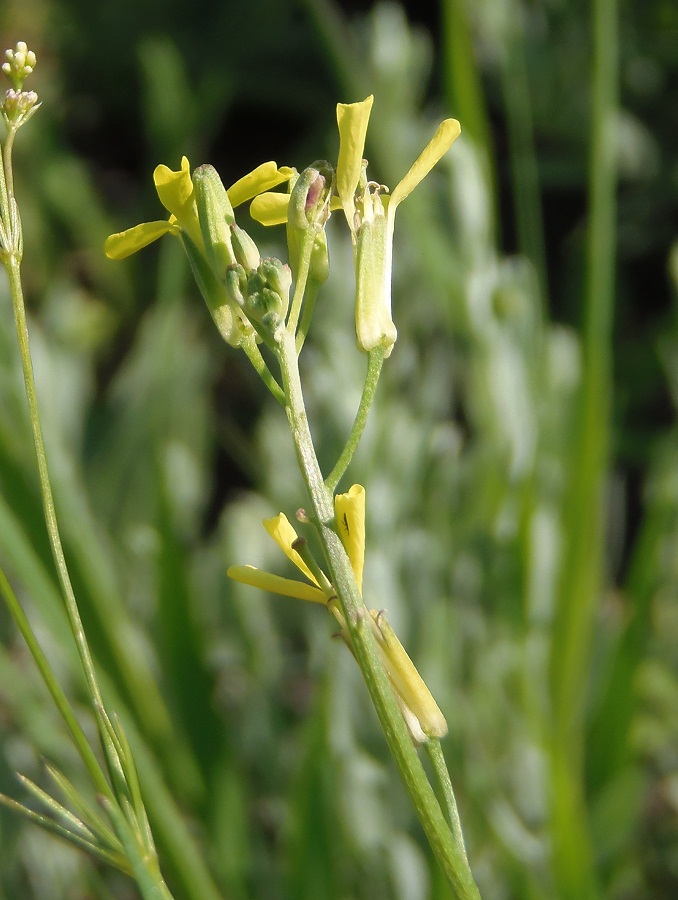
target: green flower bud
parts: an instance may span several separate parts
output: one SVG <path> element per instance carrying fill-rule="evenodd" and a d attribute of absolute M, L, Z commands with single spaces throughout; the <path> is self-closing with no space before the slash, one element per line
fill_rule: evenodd
<path fill-rule="evenodd" d="M 238 347 L 246 336 L 252 333 L 252 326 L 233 300 L 224 286 L 218 282 L 211 268 L 201 252 L 188 235 L 184 232 L 182 239 L 193 275 L 215 323 L 223 339 L 231 346 Z"/>
<path fill-rule="evenodd" d="M 306 231 L 310 226 L 319 231 L 324 228 L 330 213 L 330 201 L 333 182 L 334 172 L 327 162 L 323 161 L 313 164 L 301 173 L 297 179 L 291 192 L 288 210 L 288 221 L 291 227 Z"/>
<path fill-rule="evenodd" d="M 244 268 L 238 264 L 234 264 L 228 268 L 225 274 L 224 283 L 229 296 L 240 308 L 244 310 L 247 302 L 248 291 L 247 278 Z"/>
<path fill-rule="evenodd" d="M 253 239 L 241 228 L 235 224 L 231 224 L 231 240 L 233 249 L 237 263 L 243 267 L 247 273 L 255 271 L 259 265 L 261 258 L 258 248 Z"/>
<path fill-rule="evenodd" d="M 234 213 L 225 188 L 216 170 L 210 165 L 202 165 L 194 171 L 192 179 L 199 222 L 207 259 L 216 277 L 221 280 L 226 269 L 236 261 L 231 241 L 231 226 L 235 221 Z"/>
<path fill-rule="evenodd" d="M 278 259 L 271 258 L 262 260 L 255 273 L 250 274 L 247 280 L 247 288 L 248 296 L 245 307 L 248 317 L 257 322 L 266 322 L 274 328 L 285 318 L 289 303 L 289 295 L 292 282 L 291 270 Z"/>

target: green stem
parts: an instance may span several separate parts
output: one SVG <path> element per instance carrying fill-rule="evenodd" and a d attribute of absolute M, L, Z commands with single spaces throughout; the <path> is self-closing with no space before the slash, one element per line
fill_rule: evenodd
<path fill-rule="evenodd" d="M 256 343 L 256 339 L 252 337 L 244 340 L 241 346 L 255 370 L 262 380 L 270 392 L 279 403 L 284 406 L 285 400 L 283 392 L 280 386 L 270 371 Z"/>
<path fill-rule="evenodd" d="M 9 610 L 50 693 L 59 712 L 71 735 L 77 750 L 93 781 L 98 792 L 102 795 L 112 797 L 111 789 L 81 727 L 78 722 L 68 701 L 52 670 L 50 665 L 37 640 L 29 622 L 3 570 L 0 568 L 0 589 Z"/>
<path fill-rule="evenodd" d="M 296 345 L 297 355 L 301 352 L 311 323 L 316 301 L 320 287 L 320 283 L 316 281 L 313 277 L 309 276 L 306 288 L 301 319 L 297 333 L 296 340 Z"/>
<path fill-rule="evenodd" d="M 334 586 L 343 612 L 354 653 L 377 713 L 389 747 L 397 764 L 430 844 L 447 878 L 459 897 L 465 900 L 480 897 L 463 851 L 459 848 L 442 812 L 404 722 L 388 681 L 368 619 L 368 614 L 357 586 L 350 562 L 339 537 L 333 527 L 333 495 L 324 482 L 314 450 L 303 399 L 294 336 L 282 328 L 279 339 L 279 356 L 287 404 L 286 409 L 301 472 L 307 487 L 314 515 Z"/>
<path fill-rule="evenodd" d="M 440 791 L 442 795 L 445 813 L 458 847 L 467 859 L 465 845 L 456 801 L 449 773 L 442 750 L 440 740 L 436 738 L 429 738 L 424 747 L 432 763 Z"/>
<path fill-rule="evenodd" d="M 67 614 L 92 700 L 102 706 L 102 701 L 90 651 L 88 646 L 66 563 L 60 536 L 49 475 L 38 405 L 29 341 L 19 262 L 13 253 L 6 262 L 6 268 L 8 273 L 17 334 L 38 468 L 45 520 L 58 577 L 64 596 Z"/>
<path fill-rule="evenodd" d="M 295 286 L 291 307 L 287 322 L 287 329 L 292 335 L 296 333 L 309 275 L 310 262 L 316 235 L 310 227 L 303 232 L 298 264 L 296 273 Z"/>
<path fill-rule="evenodd" d="M 368 368 L 360 402 L 350 434 L 335 466 L 325 482 L 329 490 L 333 492 L 349 465 L 357 447 L 365 427 L 367 419 L 375 394 L 384 359 L 384 347 L 378 347 L 368 353 Z"/>
<path fill-rule="evenodd" d="M 565 509 L 565 542 L 553 635 L 550 673 L 553 713 L 551 772 L 553 858 L 559 896 L 567 898 L 600 896 L 595 866 L 595 852 L 589 832 L 584 770 L 587 705 L 596 612 L 604 586 L 605 491 L 607 486 L 610 431 L 610 399 L 612 391 L 612 318 L 614 302 L 616 186 L 615 145 L 617 105 L 617 0 L 594 0 L 591 141 L 589 161 L 589 212 L 583 346 L 582 378 Z"/>
<path fill-rule="evenodd" d="M 522 23 L 518 22 L 515 26 L 510 27 L 502 57 L 502 86 L 507 119 L 516 224 L 519 251 L 533 263 L 539 291 L 540 302 L 542 309 L 547 295 L 546 265 L 538 165 L 534 140 L 532 111 Z"/>
<path fill-rule="evenodd" d="M 11 148 L 15 132 L 10 130 L 3 149 L 2 189 L 0 199 L 4 227 L 9 239 L 2 261 L 8 276 L 16 329 L 37 463 L 44 515 L 53 557 L 69 623 L 92 702 L 103 749 L 107 749 L 106 721 L 102 712 L 104 705 L 66 562 L 60 535 L 51 485 L 39 412 L 20 271 L 22 247 L 21 228 L 12 188 Z M 124 817 L 114 792 L 92 758 L 91 749 L 86 750 L 77 723 L 72 723 L 72 713 L 41 653 L 27 622 L 20 615 L 16 622 L 29 637 L 29 646 L 34 657 L 60 712 L 64 717 L 78 749 L 99 790 L 102 801 L 115 817 Z M 151 851 L 131 860 L 137 882 L 145 897 L 165 900 L 170 897 L 159 870 L 155 854 Z M 109 775 L 114 775 L 113 768 L 109 764 Z"/>

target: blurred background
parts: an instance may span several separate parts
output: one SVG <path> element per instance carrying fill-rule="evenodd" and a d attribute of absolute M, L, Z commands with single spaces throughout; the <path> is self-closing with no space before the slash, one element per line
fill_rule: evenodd
<path fill-rule="evenodd" d="M 622 5 L 619 28 L 619 106 L 610 117 L 618 182 L 616 228 L 589 247 L 593 5 L 575 0 L 434 0 L 393 3 L 269 0 L 181 3 L 170 0 L 4 0 L 0 12 L 2 48 L 24 39 L 39 57 L 32 82 L 44 105 L 17 140 L 14 165 L 25 235 L 24 276 L 47 446 L 68 559 L 107 695 L 130 730 L 166 877 L 177 899 L 434 900 L 449 898 L 385 747 L 353 661 L 321 610 L 227 582 L 226 565 L 251 562 L 285 574 L 284 563 L 261 527 L 262 518 L 305 502 L 283 413 L 265 393 L 243 355 L 222 344 L 188 273 L 177 241 L 165 240 L 121 264 L 103 258 L 104 237 L 138 222 L 164 217 L 150 177 L 156 164 L 213 163 L 227 184 L 267 159 L 302 168 L 320 157 L 337 158 L 335 104 L 376 96 L 366 151 L 372 177 L 394 187 L 445 115 L 459 117 L 464 133 L 445 160 L 399 209 L 394 294 L 398 342 L 388 361 L 365 438 L 341 488 L 359 480 L 368 487 L 368 605 L 384 607 L 447 716 L 451 732 L 444 742 L 474 871 L 484 898 L 678 897 L 678 444 L 677 213 L 678 7 L 664 0 Z M 45 647 L 92 733 L 45 535 L 6 280 L 0 277 L 0 557 Z M 351 248 L 340 222 L 329 227 L 332 269 L 303 358 L 307 400 L 321 462 L 329 472 L 343 443 L 360 395 L 366 360 L 353 347 Z M 0 791 L 23 800 L 16 770 L 44 783 L 45 758 L 82 783 L 82 773 L 24 647 L 3 610 L 0 614 Z M 1 811 L 0 897 L 136 898 L 128 881 Z M 258 229 L 244 210 L 240 218 L 266 255 L 284 255 L 283 233 Z M 615 272 L 614 310 L 596 320 L 596 274 Z"/>

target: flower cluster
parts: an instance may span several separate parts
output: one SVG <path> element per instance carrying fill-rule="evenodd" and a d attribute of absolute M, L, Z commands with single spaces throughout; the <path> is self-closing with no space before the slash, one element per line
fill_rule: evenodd
<path fill-rule="evenodd" d="M 287 313 L 292 271 L 296 276 L 301 235 L 311 231 L 314 239 L 309 274 L 320 283 L 327 275 L 327 252 L 324 229 L 332 210 L 343 209 L 353 241 L 356 279 L 355 313 L 357 345 L 364 353 L 379 348 L 388 356 L 398 335 L 390 313 L 394 222 L 396 208 L 439 161 L 460 133 L 459 122 L 447 118 L 391 194 L 385 186 L 368 180 L 363 155 L 373 96 L 361 102 L 336 105 L 340 144 L 336 169 L 325 163 L 316 163 L 299 175 L 296 170 L 265 162 L 226 191 L 212 166 L 202 166 L 191 175 L 188 160 L 184 157 L 178 172 L 158 165 L 153 176 L 160 200 L 170 214 L 169 220 L 144 223 L 108 238 L 104 252 L 112 259 L 123 259 L 165 234 L 181 237 L 195 277 L 220 332 L 227 342 L 237 347 L 254 330 L 262 340 L 269 340 Z M 251 199 L 251 216 L 264 225 L 287 224 L 291 271 L 278 260 L 262 261 L 252 238 L 235 224 L 233 208 Z M 270 191 L 286 182 L 287 193 Z"/>
<path fill-rule="evenodd" d="M 310 555 L 304 539 L 300 537 L 285 515 L 281 513 L 277 516 L 263 521 L 264 528 L 305 577 L 305 581 L 286 578 L 249 566 L 231 566 L 227 571 L 228 576 L 236 581 L 273 593 L 326 605 L 340 625 L 342 637 L 351 650 L 351 639 L 332 584 Z M 395 696 L 411 735 L 419 743 L 425 743 L 429 737 L 443 737 L 447 732 L 447 724 L 441 711 L 395 633 L 388 623 L 384 611 L 368 610 L 367 618 L 377 642 L 381 658 Z M 335 519 L 336 527 L 350 561 L 358 588 L 362 594 L 363 571 L 365 556 L 365 488 L 356 484 L 347 492 L 335 496 Z"/>
<path fill-rule="evenodd" d="M 5 52 L 6 61 L 2 64 L 2 71 L 14 87 L 7 90 L 0 106 L 0 112 L 7 129 L 15 129 L 22 125 L 33 115 L 40 105 L 38 101 L 38 95 L 33 91 L 23 91 L 23 82 L 33 71 L 36 65 L 36 56 L 34 52 L 29 50 L 25 42 L 19 41 L 14 50 L 8 48 Z"/>

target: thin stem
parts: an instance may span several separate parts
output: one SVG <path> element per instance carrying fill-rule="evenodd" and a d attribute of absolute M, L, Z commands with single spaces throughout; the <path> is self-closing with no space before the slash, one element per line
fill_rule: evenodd
<path fill-rule="evenodd" d="M 360 402 L 350 434 L 336 464 L 325 482 L 330 491 L 334 491 L 349 465 L 357 447 L 365 427 L 368 415 L 374 398 L 384 359 L 384 347 L 377 347 L 368 354 L 368 368 Z"/>
<path fill-rule="evenodd" d="M 262 380 L 270 392 L 279 403 L 284 406 L 285 402 L 284 394 L 280 386 L 270 371 L 257 345 L 254 337 L 244 340 L 241 346 L 255 370 Z"/>
<path fill-rule="evenodd" d="M 301 472 L 307 487 L 333 584 L 345 619 L 354 653 L 377 713 L 389 747 L 397 764 L 430 844 L 446 876 L 460 899 L 480 898 L 465 856 L 459 848 L 447 823 L 415 749 L 389 684 L 368 619 L 369 615 L 363 603 L 350 562 L 339 537 L 333 527 L 333 495 L 324 482 L 314 450 L 303 399 L 294 336 L 281 329 L 279 355 L 287 405 L 286 409 Z"/>
<path fill-rule="evenodd" d="M 8 277 L 37 463 L 44 515 L 53 557 L 65 604 L 68 619 L 92 702 L 103 748 L 107 750 L 106 719 L 102 697 L 67 566 L 60 535 L 51 485 L 39 412 L 20 271 L 21 251 L 21 228 L 11 186 L 12 180 L 11 147 L 15 131 L 10 131 L 3 150 L 4 164 L 3 180 L 8 204 L 8 214 L 3 210 L 4 225 L 10 236 L 11 249 L 6 250 L 3 261 Z M 36 656 L 37 643 L 30 632 L 33 655 L 43 676 L 47 673 L 47 684 L 72 734 L 77 747 L 100 792 L 100 798 L 114 819 L 124 816 L 114 792 L 101 772 L 92 767 L 91 750 L 85 750 L 79 731 L 70 720 L 70 710 L 48 668 L 44 668 L 39 661 L 41 652 Z M 144 897 L 168 900 L 171 896 L 165 885 L 154 853 L 130 856 L 135 878 Z M 109 775 L 113 777 L 116 760 L 109 758 Z M 126 852 L 133 848 L 124 842 Z M 135 837 L 129 832 L 133 844 Z"/>
<path fill-rule="evenodd" d="M 467 859 L 466 850 L 456 801 L 449 773 L 442 750 L 440 740 L 436 738 L 429 738 L 424 747 L 432 763 L 443 802 L 443 807 L 449 824 L 456 841 L 457 845 Z"/>
<path fill-rule="evenodd" d="M 292 334 L 296 333 L 309 274 L 310 262 L 316 235 L 314 231 L 309 228 L 303 232 L 295 281 L 295 288 L 290 311 L 287 322 L 287 330 Z"/>
<path fill-rule="evenodd" d="M 301 318 L 296 337 L 296 345 L 297 355 L 301 352 L 310 326 L 320 285 L 313 277 L 309 276 L 306 288 Z"/>
<path fill-rule="evenodd" d="M 81 727 L 78 722 L 68 701 L 52 670 L 50 665 L 37 640 L 23 609 L 16 596 L 3 570 L 0 568 L 0 589 L 9 610 L 50 693 L 59 712 L 71 735 L 78 752 L 92 779 L 99 793 L 112 797 L 111 789 Z"/>
<path fill-rule="evenodd" d="M 507 118 L 517 235 L 519 249 L 533 264 L 538 284 L 541 309 L 544 305 L 547 291 L 546 265 L 538 165 L 534 139 L 532 110 L 522 22 L 510 27 L 502 57 L 502 85 Z"/>
<path fill-rule="evenodd" d="M 584 321 L 582 333 L 583 353 L 582 376 L 564 517 L 565 543 L 552 643 L 550 673 L 553 714 L 551 753 L 553 857 L 559 896 L 596 898 L 600 893 L 586 807 L 584 764 L 586 737 L 586 715 L 596 612 L 604 586 L 605 493 L 609 469 L 610 399 L 612 388 L 612 316 L 614 307 L 616 148 L 616 129 L 618 74 L 618 21 L 616 0 L 593 0 L 593 63 L 590 153 L 589 158 L 589 212 Z"/>
<path fill-rule="evenodd" d="M 37 462 L 44 514 L 53 556 L 60 584 L 63 592 L 67 614 L 92 700 L 97 704 L 103 705 L 90 651 L 88 646 L 66 563 L 60 536 L 49 475 L 38 405 L 29 341 L 19 263 L 13 254 L 6 264 L 8 273 L 16 327 Z"/>

